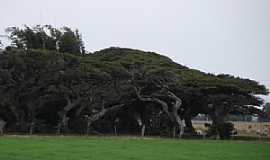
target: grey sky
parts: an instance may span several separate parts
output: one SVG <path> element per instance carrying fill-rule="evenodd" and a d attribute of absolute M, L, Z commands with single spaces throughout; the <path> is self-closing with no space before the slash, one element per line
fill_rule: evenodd
<path fill-rule="evenodd" d="M 61 26 L 65 25 L 77 28 L 82 32 L 87 50 L 92 51 L 99 50 L 111 46 L 128 47 L 157 52 L 169 56 L 175 61 L 193 68 L 199 69 L 206 72 L 217 73 L 226 73 L 247 78 L 254 79 L 270 87 L 270 0 L 115 0 L 111 1 L 107 0 L 78 0 L 74 1 L 60 0 L 0 0 L 0 34 L 4 33 L 4 29 L 9 26 L 26 24 L 30 25 L 41 24 L 51 24 L 57 26 Z M 266 101 L 270 101 L 269 95 Z"/>

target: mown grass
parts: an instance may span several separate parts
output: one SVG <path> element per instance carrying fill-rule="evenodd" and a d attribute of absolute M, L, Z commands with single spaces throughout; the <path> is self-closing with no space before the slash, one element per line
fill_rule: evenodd
<path fill-rule="evenodd" d="M 160 139 L 137 139 L 130 137 L 73 137 L 33 136 L 29 137 L 19 136 L 18 137 L 11 136 L 0 137 L 0 160 L 256 160 L 270 160 L 270 143 L 253 142 L 233 141 L 196 140 L 182 140 Z"/>

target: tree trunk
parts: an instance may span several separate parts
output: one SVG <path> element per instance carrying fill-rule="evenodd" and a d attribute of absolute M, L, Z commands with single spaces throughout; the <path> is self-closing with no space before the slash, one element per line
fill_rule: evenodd
<path fill-rule="evenodd" d="M 60 135 L 61 133 L 61 127 L 62 123 L 58 123 L 57 126 L 57 134 Z"/>
<path fill-rule="evenodd" d="M 175 138 L 176 136 L 176 126 L 174 124 L 173 129 L 172 133 L 173 133 L 172 137 Z"/>
<path fill-rule="evenodd" d="M 79 117 L 81 113 L 85 107 L 84 105 L 81 105 L 77 110 L 75 113 L 75 117 Z"/>
<path fill-rule="evenodd" d="M 177 125 L 179 129 L 179 133 L 178 134 L 179 138 L 181 138 L 183 133 L 183 128 L 182 121 L 178 113 L 179 110 L 182 104 L 182 100 L 179 98 L 173 93 L 169 91 L 168 94 L 169 92 L 169 97 L 173 99 L 175 101 L 172 109 L 172 114 Z M 174 127 L 174 132 L 176 131 L 176 127 Z M 174 136 L 175 138 L 175 135 Z"/>
<path fill-rule="evenodd" d="M 58 112 L 59 116 L 60 116 L 60 120 L 57 126 L 57 133 L 60 134 L 61 134 L 61 130 L 67 130 L 68 126 L 68 122 L 69 118 L 67 116 L 68 112 L 72 109 L 79 105 L 81 103 L 81 99 L 80 97 L 76 99 L 76 100 L 72 102 L 70 98 L 68 97 L 65 99 L 67 100 L 67 104 L 62 111 Z"/>
<path fill-rule="evenodd" d="M 0 135 L 3 135 L 4 134 L 4 130 L 6 123 L 4 120 L 0 120 Z"/>
<path fill-rule="evenodd" d="M 142 138 L 143 136 L 144 138 L 145 132 L 145 128 L 146 128 L 145 124 L 144 124 L 142 119 L 140 115 L 138 113 L 134 112 L 133 115 L 136 120 L 138 125 L 139 125 Z"/>
<path fill-rule="evenodd" d="M 181 123 L 180 128 L 181 126 L 179 133 L 179 138 L 183 138 L 182 137 L 184 133 L 184 122 L 185 121 L 181 120 Z"/>
<path fill-rule="evenodd" d="M 119 124 L 120 119 L 117 117 L 114 121 L 114 132 L 117 137 L 117 128 Z"/>
<path fill-rule="evenodd" d="M 32 135 L 34 133 L 35 123 L 33 122 L 31 122 L 29 126 L 29 134 Z"/>
<path fill-rule="evenodd" d="M 141 130 L 141 137 L 144 137 L 145 133 L 146 126 L 144 125 L 146 124 L 143 124 Z"/>
<path fill-rule="evenodd" d="M 221 135 L 220 133 L 219 126 L 225 123 L 226 121 L 226 116 L 228 115 L 229 111 L 227 107 L 225 106 L 227 105 L 222 105 L 218 106 L 214 106 L 214 112 L 210 115 L 212 119 L 212 127 L 214 128 L 215 132 L 216 139 L 220 139 L 220 135 Z"/>
<path fill-rule="evenodd" d="M 22 116 L 21 115 L 19 122 L 17 123 L 19 128 L 20 128 L 20 131 L 23 132 L 28 132 L 28 128 L 27 121 L 26 123 L 24 119 L 26 119 Z"/>
<path fill-rule="evenodd" d="M 109 108 L 106 108 L 102 107 L 102 110 L 99 112 L 92 115 L 88 117 L 87 116 L 86 122 L 87 120 L 87 126 L 86 130 L 87 136 L 90 132 L 90 128 L 93 123 L 98 120 L 104 116 L 109 112 L 122 108 L 122 107 L 126 105 L 122 104 L 119 104 L 121 105 L 115 105 Z"/>
<path fill-rule="evenodd" d="M 193 135 L 195 134 L 195 130 L 192 124 L 191 117 L 187 116 L 189 117 L 185 117 L 184 119 L 185 121 L 185 125 L 187 129 L 187 132 Z"/>
<path fill-rule="evenodd" d="M 182 104 L 182 100 L 179 98 L 173 93 L 169 91 L 168 92 L 168 96 L 174 100 L 175 102 L 172 109 L 172 115 L 169 111 L 169 108 L 166 102 L 163 101 L 157 98 L 153 97 L 142 97 L 140 94 L 140 90 L 138 90 L 135 86 L 134 88 L 137 96 L 141 101 L 150 102 L 154 102 L 160 104 L 163 110 L 168 116 L 170 120 L 174 123 L 176 123 L 180 130 L 178 136 L 181 138 L 183 133 L 180 133 L 184 131 L 181 131 L 181 129 L 183 130 L 181 119 L 179 115 L 178 116 L 178 111 L 180 108 Z M 175 126 L 174 128 L 175 128 L 173 132 L 177 131 L 176 130 Z M 175 134 L 174 132 L 173 134 Z M 175 135 L 174 136 L 175 138 Z"/>
<path fill-rule="evenodd" d="M 84 110 L 86 106 L 85 105 L 81 105 L 76 111 L 75 113 L 75 117 L 79 117 L 81 113 L 83 110 L 83 108 Z M 93 103 L 94 99 L 91 95 L 89 98 L 88 96 L 88 101 L 90 104 Z M 92 90 L 91 91 L 92 93 Z"/>
<path fill-rule="evenodd" d="M 70 118 L 66 116 L 64 116 L 63 120 L 62 124 L 63 122 L 63 124 L 62 128 L 63 126 L 62 130 L 63 128 L 63 133 L 66 133 L 68 131 L 68 127 L 69 121 Z"/>
<path fill-rule="evenodd" d="M 87 121 L 87 123 L 86 134 L 89 135 L 90 133 L 90 131 L 91 121 Z"/>
<path fill-rule="evenodd" d="M 116 137 L 117 135 L 117 127 L 118 126 L 114 125 L 114 133 Z"/>

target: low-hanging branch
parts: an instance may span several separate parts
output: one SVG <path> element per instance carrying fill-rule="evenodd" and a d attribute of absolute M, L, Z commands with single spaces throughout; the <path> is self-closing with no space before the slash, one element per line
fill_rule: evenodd
<path fill-rule="evenodd" d="M 67 103 L 65 107 L 64 106 L 63 110 L 58 112 L 59 117 L 60 115 L 60 120 L 57 126 L 57 133 L 59 134 L 61 133 L 61 129 L 64 127 L 67 127 L 68 126 L 68 122 L 69 118 L 67 116 L 68 112 L 79 105 L 80 104 L 82 99 L 80 98 L 82 97 L 79 97 L 73 101 L 68 97 L 64 98 L 66 99 Z"/>
<path fill-rule="evenodd" d="M 139 89 L 135 87 L 134 88 L 135 92 L 139 100 L 146 102 L 152 102 L 157 103 L 161 105 L 162 109 L 167 115 L 172 122 L 174 122 L 174 118 L 173 117 L 169 111 L 169 109 L 168 104 L 164 101 L 160 99 L 153 97 L 146 97 L 141 95 L 140 93 L 140 89 Z"/>
<path fill-rule="evenodd" d="M 100 111 L 96 111 L 95 113 L 88 115 L 86 115 L 87 129 L 87 134 L 89 134 L 91 125 L 96 121 L 100 119 L 105 116 L 108 112 L 111 112 L 119 109 L 125 106 L 125 104 L 120 104 L 116 105 L 106 108 L 105 109 L 104 104 L 102 104 L 102 109 Z"/>

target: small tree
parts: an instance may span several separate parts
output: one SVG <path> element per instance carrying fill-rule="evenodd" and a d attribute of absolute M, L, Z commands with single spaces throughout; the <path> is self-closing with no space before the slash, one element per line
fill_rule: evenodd
<path fill-rule="evenodd" d="M 209 127 L 207 133 L 207 135 L 211 136 L 212 135 L 218 135 L 220 139 L 230 139 L 233 134 L 234 126 L 232 123 L 228 122 L 224 122 L 224 123 L 213 124 L 209 126 L 207 127 Z"/>
<path fill-rule="evenodd" d="M 84 44 L 82 40 L 82 37 L 77 28 L 74 32 L 71 28 L 67 27 L 64 27 L 60 29 L 55 28 L 49 25 L 43 25 L 45 26 L 38 25 L 31 27 L 25 25 L 24 28 L 14 27 L 10 27 L 6 29 L 6 32 L 9 33 L 12 43 L 12 45 L 18 48 L 29 49 L 38 49 L 55 50 L 62 52 L 66 52 L 74 54 L 84 54 L 85 52 Z"/>
<path fill-rule="evenodd" d="M 269 116 L 267 117 L 261 117 L 260 115 L 259 120 L 260 121 L 270 121 L 270 103 L 266 103 L 263 107 L 263 111 Z"/>

